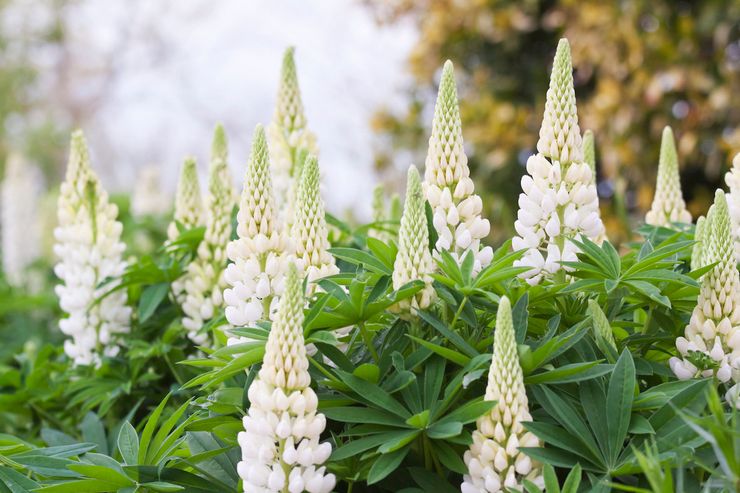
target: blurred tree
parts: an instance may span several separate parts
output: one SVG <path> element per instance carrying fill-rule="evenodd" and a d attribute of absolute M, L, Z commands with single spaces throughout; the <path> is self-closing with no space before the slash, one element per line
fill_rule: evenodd
<path fill-rule="evenodd" d="M 434 80 L 445 59 L 451 59 L 457 66 L 464 134 L 479 190 L 488 192 L 485 202 L 496 240 L 510 236 L 523 166 L 535 146 L 542 115 L 550 65 L 559 37 L 568 37 L 572 48 L 581 128 L 595 131 L 599 188 L 608 229 L 614 240 L 626 233 L 613 212 L 624 206 L 640 220 L 652 198 L 662 127 L 670 124 L 676 133 L 685 196 L 694 217 L 707 209 L 715 187 L 722 186 L 722 172 L 730 163 L 730 155 L 740 150 L 740 4 L 737 0 L 693 1 L 650 0 L 618 1 L 589 0 L 366 0 L 382 23 L 411 18 L 418 26 L 420 38 L 410 57 L 410 69 L 418 84 L 411 92 L 408 110 L 399 116 L 381 108 L 374 123 L 376 129 L 390 136 L 376 160 L 380 170 L 389 169 L 391 152 L 413 148 L 415 162 L 422 162 L 430 123 Z M 628 190 L 623 198 L 614 194 L 620 190 Z"/>

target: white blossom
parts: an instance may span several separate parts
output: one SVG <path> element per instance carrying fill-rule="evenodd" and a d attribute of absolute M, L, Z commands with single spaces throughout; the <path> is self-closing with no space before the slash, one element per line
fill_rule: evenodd
<path fill-rule="evenodd" d="M 600 217 L 598 200 L 593 172 L 589 164 L 583 160 L 581 135 L 579 130 L 569 46 L 567 40 L 561 39 L 556 53 L 546 100 L 545 110 L 537 148 L 539 152 L 529 157 L 526 168 L 528 173 L 521 180 L 522 192 L 519 197 L 519 209 L 515 227 L 517 234 L 512 243 L 514 250 L 526 250 L 522 257 L 515 262 L 516 266 L 532 267 L 521 275 L 529 284 L 537 284 L 542 278 L 562 271 L 563 267 L 560 262 L 577 260 L 578 248 L 569 240 L 578 238 L 582 235 L 594 241 L 604 238 L 604 227 Z"/>
<path fill-rule="evenodd" d="M 721 382 L 740 381 L 740 274 L 737 270 L 730 218 L 725 195 L 721 190 L 717 190 L 714 203 L 709 212 L 704 226 L 706 241 L 701 255 L 705 264 L 718 263 L 702 277 L 698 303 L 694 310 L 684 335 L 676 340 L 676 347 L 680 357 L 672 357 L 669 362 L 671 368 L 678 378 L 685 379 L 701 376 L 706 377 L 715 376 Z"/>
<path fill-rule="evenodd" d="M 692 223 L 691 215 L 686 208 L 682 193 L 676 148 L 673 133 L 670 127 L 666 126 L 663 131 L 662 136 L 657 178 L 655 193 L 651 208 L 646 214 L 645 223 L 655 226 L 669 226 L 673 222 Z"/>
<path fill-rule="evenodd" d="M 40 194 L 40 173 L 38 169 L 26 161 L 19 154 L 11 153 L 7 159 L 5 174 L 0 191 L 0 201 L 2 247 L 0 251 L 2 258 L 2 268 L 8 281 L 15 285 L 21 285 L 28 281 L 25 275 L 26 268 L 41 254 L 41 234 L 37 206 Z"/>
<path fill-rule="evenodd" d="M 429 248 L 429 241 L 425 208 L 425 202 L 420 177 L 416 167 L 412 165 L 408 169 L 407 180 L 406 198 L 400 225 L 398 243 L 398 251 L 394 264 L 394 268 L 392 276 L 393 288 L 397 290 L 411 281 L 422 280 L 425 285 L 423 289 L 409 299 L 402 300 L 397 307 L 405 317 L 412 314 L 418 309 L 426 309 L 431 303 L 435 295 L 431 275 L 434 269 L 433 261 Z"/>
<path fill-rule="evenodd" d="M 133 192 L 131 202 L 131 211 L 134 216 L 138 217 L 164 215 L 169 210 L 170 204 L 170 198 L 163 192 L 159 167 L 153 166 L 148 166 L 139 171 Z"/>
<path fill-rule="evenodd" d="M 735 248 L 737 258 L 740 259 L 740 153 L 737 153 L 733 159 L 732 169 L 725 174 L 725 181 L 729 189 L 727 196 L 728 207 L 732 221 L 732 225 Z"/>
<path fill-rule="evenodd" d="M 519 361 L 509 298 L 502 297 L 498 308 L 492 361 L 488 377 L 488 384 L 485 396 L 486 401 L 498 401 L 491 411 L 478 419 L 476 429 L 473 433 L 473 442 L 464 455 L 464 461 L 468 469 L 461 487 L 462 493 L 489 493 L 502 492 L 514 488 L 522 489 L 522 480 L 526 479 L 543 489 L 544 482 L 540 465 L 520 451 L 518 447 L 541 447 L 540 443 L 536 436 L 524 428 L 523 423 L 532 420 L 528 407 L 528 400 L 524 386 L 522 370 Z"/>
<path fill-rule="evenodd" d="M 180 234 L 177 223 L 181 224 L 183 228 L 190 229 L 201 226 L 205 223 L 205 214 L 203 200 L 202 200 L 196 162 L 194 158 L 189 158 L 184 161 L 177 186 L 175 200 L 175 207 L 173 221 L 169 224 L 167 232 L 169 242 L 177 239 Z"/>
<path fill-rule="evenodd" d="M 490 233 L 490 224 L 488 220 L 481 217 L 482 202 L 479 196 L 474 193 L 474 186 L 467 163 L 467 157 L 464 151 L 462 131 L 457 92 L 452 63 L 448 60 L 444 65 L 436 103 L 432 130 L 425 165 L 424 193 L 433 211 L 433 224 L 438 236 L 435 246 L 435 256 L 439 256 L 440 251 L 447 251 L 460 263 L 469 251 L 474 257 L 473 272 L 477 273 L 491 262 L 493 254 L 492 248 L 488 246 L 481 248 L 481 240 Z"/>
<path fill-rule="evenodd" d="M 257 321 L 270 319 L 276 310 L 279 297 L 283 293 L 285 272 L 290 261 L 289 257 L 292 252 L 292 244 L 278 223 L 273 200 L 267 144 L 262 126 L 258 125 L 255 131 L 237 217 L 237 238 L 228 244 L 226 252 L 231 263 L 227 266 L 224 278 L 229 287 L 224 290 L 225 312 L 227 320 L 235 327 L 253 326 Z M 239 338 L 230 338 L 229 343 L 240 342 Z"/>
<path fill-rule="evenodd" d="M 294 265 L 290 265 L 285 282 L 285 292 L 282 298 L 266 344 L 262 367 L 248 390 L 250 407 L 243 421 L 245 431 L 239 433 L 238 442 L 242 451 L 242 459 L 237 466 L 238 475 L 242 478 L 245 493 L 303 493 L 328 493 L 332 491 L 336 481 L 333 474 L 328 474 L 324 465 L 331 453 L 331 443 L 319 443 L 326 424 L 325 416 L 317 411 L 318 398 L 310 386 L 309 366 L 303 334 L 304 295 L 302 291 L 302 281 Z"/>
<path fill-rule="evenodd" d="M 274 189 L 279 219 L 289 229 L 295 210 L 295 196 L 300 175 L 301 150 L 318 156 L 318 149 L 315 135 L 308 129 L 299 87 L 294 57 L 294 48 L 290 47 L 284 53 L 274 118 L 266 130 L 269 142 L 270 161 L 273 167 Z"/>
<path fill-rule="evenodd" d="M 320 175 L 318 161 L 315 156 L 309 155 L 305 160 L 297 191 L 297 206 L 291 232 L 291 237 L 295 243 L 295 263 L 308 281 L 308 290 L 311 295 L 315 288 L 315 280 L 339 273 L 334 257 L 328 252 L 329 244 L 324 205 L 320 191 Z"/>
<path fill-rule="evenodd" d="M 100 364 L 101 355 L 114 356 L 120 351 L 120 336 L 130 331 L 131 308 L 127 306 L 127 295 L 125 290 L 117 290 L 96 303 L 99 298 L 115 286 L 115 282 L 99 286 L 106 278 L 120 276 L 126 268 L 126 263 L 121 259 L 125 246 L 120 240 L 122 225 L 116 219 L 118 207 L 108 202 L 108 196 L 90 167 L 86 144 L 81 131 L 75 131 L 72 136 L 70 155 L 65 180 L 62 184 L 58 204 L 58 225 L 54 232 L 56 242 L 54 250 L 60 262 L 55 266 L 55 272 L 62 282 L 56 289 L 62 310 L 69 315 L 60 321 L 60 330 L 72 338 L 65 341 L 65 352 L 78 365 Z"/>
<path fill-rule="evenodd" d="M 218 314 L 223 306 L 223 291 L 226 287 L 223 273 L 227 263 L 226 248 L 231 236 L 231 214 L 234 206 L 232 181 L 226 162 L 222 160 L 216 160 L 211 167 L 209 175 L 209 192 L 206 199 L 206 229 L 203 239 L 198 246 L 196 258 L 189 264 L 183 280 L 185 296 L 181 306 L 185 315 L 182 321 L 190 339 L 197 344 L 205 344 L 209 339 L 207 334 L 199 333 L 203 325 Z"/>

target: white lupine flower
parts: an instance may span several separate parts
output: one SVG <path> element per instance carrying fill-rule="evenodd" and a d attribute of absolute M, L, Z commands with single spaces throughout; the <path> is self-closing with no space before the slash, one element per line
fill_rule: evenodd
<path fill-rule="evenodd" d="M 205 213 L 202 201 L 196 161 L 192 158 L 187 158 L 182 167 L 177 187 L 175 201 L 175 208 L 173 220 L 168 227 L 167 234 L 170 241 L 175 241 L 180 234 L 176 223 L 180 223 L 185 229 L 191 229 L 205 224 Z"/>
<path fill-rule="evenodd" d="M 131 203 L 131 211 L 134 216 L 141 217 L 151 215 L 155 216 L 165 214 L 169 210 L 170 204 L 170 199 L 162 190 L 160 170 L 157 166 L 147 166 L 139 172 L 133 192 Z"/>
<path fill-rule="evenodd" d="M 681 189 L 680 179 L 677 155 L 673 133 L 670 127 L 666 126 L 663 131 L 662 135 L 656 187 L 653 202 L 650 210 L 646 213 L 645 223 L 655 226 L 670 226 L 672 222 L 692 223 L 691 215 L 686 208 Z"/>
<path fill-rule="evenodd" d="M 224 271 L 227 261 L 226 248 L 231 236 L 231 214 L 234 206 L 233 197 L 233 186 L 226 162 L 222 159 L 217 159 L 211 166 L 209 180 L 209 190 L 206 200 L 206 228 L 204 236 L 197 249 L 197 256 L 188 266 L 183 282 L 185 296 L 181 306 L 185 315 L 182 320 L 190 339 L 197 344 L 205 344 L 209 339 L 207 334 L 198 333 L 204 324 L 219 313 L 223 305 L 223 292 L 225 288 Z"/>
<path fill-rule="evenodd" d="M 326 420 L 323 414 L 317 412 L 318 398 L 310 386 L 309 364 L 303 335 L 304 301 L 303 284 L 295 266 L 290 264 L 285 281 L 285 292 L 279 303 L 279 307 L 266 344 L 263 364 L 255 380 L 248 389 L 250 407 L 243 421 L 245 431 L 239 433 L 238 442 L 242 450 L 242 459 L 236 467 L 246 493 L 303 493 L 330 493 L 335 485 L 335 476 L 327 473 L 323 465 L 331 454 L 331 446 L 329 442 L 320 443 L 320 434 L 324 431 Z"/>
<path fill-rule="evenodd" d="M 307 127 L 298 81 L 294 57 L 294 48 L 290 47 L 285 51 L 282 64 L 281 77 L 277 97 L 277 102 L 273 119 L 267 129 L 270 148 L 270 159 L 273 169 L 275 198 L 279 213 L 279 219 L 289 227 L 294 215 L 294 206 L 297 183 L 300 176 L 300 151 L 304 150 L 311 154 L 318 155 L 318 149 L 315 136 Z"/>
<path fill-rule="evenodd" d="M 227 320 L 235 327 L 253 326 L 256 321 L 270 319 L 276 308 L 279 296 L 283 293 L 285 272 L 290 261 L 289 257 L 292 252 L 291 242 L 277 222 L 271 184 L 267 143 L 262 125 L 258 125 L 255 131 L 237 218 L 237 238 L 228 244 L 226 252 L 231 263 L 227 267 L 224 278 L 229 287 L 224 292 Z M 229 343 L 240 342 L 239 338 L 230 338 Z"/>
<path fill-rule="evenodd" d="M 396 257 L 392 276 L 393 288 L 398 289 L 411 281 L 420 280 L 424 281 L 425 287 L 413 297 L 399 302 L 398 309 L 405 315 L 409 313 L 413 314 L 418 309 L 426 309 L 431 303 L 435 295 L 431 275 L 434 269 L 433 261 L 429 248 L 429 241 L 424 197 L 419 174 L 416 167 L 412 165 L 408 169 L 407 180 L 406 198 L 400 225 L 398 241 L 398 252 Z"/>
<path fill-rule="evenodd" d="M 703 257 L 705 244 L 707 240 L 706 235 L 706 219 L 704 216 L 700 216 L 697 220 L 695 228 L 695 233 L 694 238 L 695 242 L 692 248 L 690 267 L 692 271 L 696 270 L 706 265 Z"/>
<path fill-rule="evenodd" d="M 671 357 L 669 364 L 676 376 L 681 379 L 716 376 L 719 381 L 726 382 L 731 379 L 736 382 L 740 381 L 740 274 L 737 270 L 730 218 L 725 195 L 721 190 L 717 190 L 714 205 L 710 208 L 704 228 L 705 244 L 703 248 L 702 259 L 707 264 L 718 262 L 712 269 L 703 276 L 697 305 L 685 330 L 684 337 L 679 337 L 675 342 L 680 357 Z"/>
<path fill-rule="evenodd" d="M 64 343 L 65 352 L 77 364 L 100 364 L 101 354 L 114 357 L 119 351 L 119 336 L 130 331 L 131 308 L 127 306 L 127 295 L 125 290 L 118 290 L 96 303 L 97 299 L 115 286 L 115 282 L 98 287 L 105 278 L 120 276 L 127 266 L 121 257 L 125 247 L 120 240 L 122 225 L 116 219 L 118 207 L 108 202 L 108 196 L 90 167 L 86 144 L 82 133 L 78 130 L 72 134 L 70 156 L 65 180 L 62 184 L 58 204 L 58 226 L 54 232 L 56 243 L 53 250 L 60 260 L 55 267 L 55 274 L 64 282 L 55 288 L 62 308 L 69 316 L 60 321 L 60 330 L 71 338 Z"/>
<path fill-rule="evenodd" d="M 515 226 L 518 236 L 514 237 L 512 245 L 515 250 L 526 250 L 522 258 L 516 261 L 514 265 L 532 268 L 520 276 L 532 284 L 537 284 L 545 276 L 550 276 L 564 269 L 560 261 L 576 261 L 578 249 L 570 240 L 584 236 L 594 241 L 600 241 L 605 235 L 603 224 L 600 217 L 595 181 L 591 167 L 582 157 L 582 143 L 578 123 L 569 46 L 567 40 L 561 39 L 556 52 L 547 95 L 544 116 L 537 148 L 539 152 L 529 157 L 527 164 L 527 173 L 521 180 L 522 192 L 519 197 L 519 210 Z"/>
<path fill-rule="evenodd" d="M 462 493 L 491 493 L 507 491 L 514 488 L 522 489 L 522 480 L 527 479 L 543 489 L 544 481 L 540 465 L 520 451 L 518 447 L 540 447 L 541 443 L 536 436 L 524 428 L 523 423 L 531 420 L 521 367 L 519 361 L 509 298 L 502 297 L 498 308 L 492 361 L 489 373 L 485 401 L 498 401 L 490 412 L 480 417 L 472 437 L 474 441 L 464 455 L 464 461 L 468 469 L 461 487 Z"/>
<path fill-rule="evenodd" d="M 0 203 L 2 244 L 0 251 L 2 258 L 2 267 L 8 281 L 18 286 L 24 282 L 24 273 L 26 269 L 41 253 L 41 244 L 39 218 L 37 214 L 37 204 L 40 194 L 40 174 L 38 169 L 23 159 L 20 155 L 13 153 L 7 159 L 5 175 L 0 192 Z"/>
<path fill-rule="evenodd" d="M 735 249 L 737 258 L 740 259 L 740 153 L 737 153 L 733 159 L 732 169 L 725 174 L 725 181 L 728 186 L 729 190 L 727 194 L 727 199 L 730 215 L 732 220 Z"/>
<path fill-rule="evenodd" d="M 314 282 L 321 278 L 339 273 L 334 257 L 329 253 L 328 229 L 326 223 L 324 205 L 320 192 L 320 175 L 318 161 L 315 156 L 309 155 L 305 160 L 297 192 L 297 207 L 291 233 L 291 237 L 295 243 L 295 262 L 308 282 L 309 294 L 313 293 L 315 286 Z"/>
<path fill-rule="evenodd" d="M 457 93 L 452 64 L 448 59 L 444 66 L 437 98 L 433 123 L 425 165 L 424 193 L 433 211 L 433 224 L 438 236 L 435 246 L 435 255 L 444 250 L 448 251 L 458 262 L 462 262 L 467 252 L 472 252 L 474 259 L 473 271 L 477 273 L 492 261 L 493 250 L 488 246 L 481 248 L 481 240 L 490 233 L 490 224 L 488 220 L 481 217 L 482 202 L 479 196 L 474 193 L 474 187 L 463 146 L 463 140 Z"/>

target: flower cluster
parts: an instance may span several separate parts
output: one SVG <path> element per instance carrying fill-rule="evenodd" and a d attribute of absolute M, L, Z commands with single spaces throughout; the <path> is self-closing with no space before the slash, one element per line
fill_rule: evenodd
<path fill-rule="evenodd" d="M 398 252 L 395 260 L 392 279 L 394 289 L 398 289 L 410 282 L 416 280 L 422 280 L 425 284 L 424 288 L 410 299 L 402 300 L 397 308 L 404 314 L 413 313 L 418 309 L 427 308 L 431 303 L 435 294 L 431 277 L 434 267 L 433 261 L 429 248 L 429 241 L 424 200 L 420 177 L 416 167 L 412 165 L 408 169 L 406 196 L 399 232 L 398 243 Z"/>
<path fill-rule="evenodd" d="M 301 162 L 300 155 L 302 150 L 315 155 L 319 154 L 315 136 L 307 127 L 298 81 L 294 57 L 294 47 L 286 50 L 284 54 L 274 117 L 267 130 L 270 146 L 270 159 L 273 166 L 275 197 L 282 223 L 289 227 L 294 215 L 295 197 Z"/>
<path fill-rule="evenodd" d="M 328 474 L 323 464 L 331 455 L 331 446 L 328 442 L 320 443 L 320 435 L 327 424 L 324 415 L 317 412 L 318 398 L 310 386 L 309 366 L 303 334 L 303 317 L 304 301 L 303 284 L 295 266 L 291 264 L 286 275 L 285 290 L 267 341 L 262 366 L 255 381 L 249 386 L 248 395 L 251 405 L 243 421 L 245 431 L 239 433 L 238 442 L 242 451 L 242 459 L 237 466 L 246 493 L 291 492 L 330 493 L 336 482 L 334 474 Z"/>
<path fill-rule="evenodd" d="M 278 297 L 282 294 L 285 274 L 292 251 L 289 239 L 280 227 L 275 214 L 267 145 L 263 128 L 259 124 L 255 131 L 237 217 L 237 238 L 229 243 L 226 250 L 230 263 L 225 270 L 225 280 L 229 287 L 224 292 L 225 312 L 228 322 L 237 327 L 249 326 L 260 320 L 269 319 L 277 307 Z M 240 342 L 235 337 L 229 343 Z"/>
<path fill-rule="evenodd" d="M 600 218 L 598 200 L 593 173 L 590 165 L 582 159 L 582 142 L 578 122 L 569 45 L 566 39 L 561 39 L 555 57 L 537 149 L 538 153 L 528 159 L 526 167 L 528 174 L 522 177 L 518 216 L 514 226 L 518 235 L 514 237 L 512 245 L 515 250 L 526 250 L 522 258 L 516 261 L 515 265 L 532 268 L 521 275 L 529 284 L 536 284 L 546 275 L 551 275 L 563 269 L 561 261 L 576 261 L 577 248 L 570 240 L 582 235 L 596 241 L 604 237 L 604 227 Z"/>
<path fill-rule="evenodd" d="M 727 196 L 728 205 L 733 227 L 733 232 L 736 255 L 740 260 L 740 152 L 733 157 L 733 164 L 731 170 L 726 173 L 725 177 L 725 181 L 729 189 Z"/>
<path fill-rule="evenodd" d="M 507 297 L 502 297 L 498 308 L 492 361 L 489 373 L 485 401 L 498 401 L 490 412 L 479 418 L 470 449 L 465 452 L 464 460 L 468 470 L 461 487 L 462 493 L 494 493 L 522 487 L 522 479 L 526 479 L 543 489 L 544 483 L 541 468 L 518 448 L 542 446 L 537 437 L 524 429 L 523 423 L 531 420 L 521 367 L 518 356 L 510 302 Z"/>
<path fill-rule="evenodd" d="M 685 379 L 701 376 L 706 377 L 715 376 L 720 382 L 726 382 L 732 379 L 737 383 L 740 379 L 740 274 L 737 269 L 729 212 L 724 192 L 717 190 L 714 203 L 709 212 L 704 227 L 705 244 L 702 250 L 703 261 L 708 264 L 717 263 L 712 269 L 703 276 L 697 305 L 685 330 L 685 335 L 676 339 L 676 346 L 681 357 L 671 357 L 670 366 L 678 378 Z"/>
<path fill-rule="evenodd" d="M 175 201 L 175 208 L 173 220 L 169 225 L 167 232 L 168 240 L 172 241 L 176 240 L 179 235 L 177 223 L 181 224 L 183 228 L 188 229 L 200 226 L 204 223 L 204 213 L 198 177 L 196 161 L 192 158 L 187 158 L 182 167 L 177 186 Z"/>
<path fill-rule="evenodd" d="M 435 246 L 435 255 L 442 251 L 447 251 L 460 263 L 469 251 L 474 255 L 473 272 L 477 273 L 491 262 L 493 254 L 492 249 L 488 246 L 481 248 L 481 242 L 490 232 L 489 220 L 481 218 L 482 202 L 479 196 L 474 194 L 474 186 L 467 163 L 467 157 L 464 151 L 462 131 L 457 92 L 452 63 L 448 60 L 444 65 L 436 103 L 432 130 L 425 165 L 424 193 L 433 211 L 433 224 L 438 236 Z"/>
<path fill-rule="evenodd" d="M 663 131 L 662 136 L 656 187 L 653 202 L 650 210 L 646 213 L 645 223 L 655 226 L 668 226 L 673 222 L 692 223 L 692 217 L 687 209 L 682 195 L 678 163 L 677 155 L 673 133 L 670 127 L 666 126 Z"/>
<path fill-rule="evenodd" d="M 234 206 L 233 197 L 233 186 L 226 161 L 218 159 L 212 164 L 209 174 L 209 190 L 206 200 L 206 228 L 204 237 L 198 246 L 197 257 L 189 264 L 184 280 L 185 300 L 181 303 L 184 314 L 182 322 L 191 340 L 197 344 L 203 344 L 208 340 L 208 336 L 199 332 L 204 324 L 216 315 L 223 305 L 223 291 L 225 287 L 224 272 L 226 261 L 226 247 L 231 236 L 231 213 Z"/>
<path fill-rule="evenodd" d="M 11 154 L 8 159 L 6 165 L 5 175 L 0 192 L 0 209 L 2 224 L 2 247 L 0 251 L 2 258 L 2 267 L 8 282 L 19 286 L 24 280 L 24 271 L 40 255 L 40 231 L 37 214 L 37 203 L 40 193 L 40 176 L 38 170 L 17 154 Z"/>
<path fill-rule="evenodd" d="M 147 166 L 140 171 L 138 175 L 131 202 L 131 210 L 134 216 L 141 217 L 151 215 L 155 216 L 167 213 L 170 206 L 170 201 L 166 195 L 162 193 L 162 188 L 160 172 L 159 168 L 155 166 Z"/>
<path fill-rule="evenodd" d="M 328 230 L 326 225 L 324 205 L 320 192 L 320 175 L 318 161 L 315 156 L 311 155 L 306 158 L 301 175 L 297 192 L 297 207 L 291 233 L 295 246 L 295 263 L 308 281 L 309 294 L 314 292 L 316 280 L 339 272 L 333 256 L 329 252 Z"/>
<path fill-rule="evenodd" d="M 86 144 L 82 132 L 76 131 L 72 137 L 69 161 L 65 180 L 62 185 L 58 205 L 58 226 L 54 232 L 56 243 L 53 250 L 60 260 L 55 267 L 55 273 L 63 282 L 55 288 L 62 308 L 69 316 L 60 321 L 60 330 L 73 339 L 65 341 L 64 349 L 67 355 L 80 365 L 100 364 L 101 354 L 114 357 L 119 351 L 117 336 L 130 330 L 131 307 L 126 306 L 127 296 L 124 290 L 115 291 L 96 303 L 103 294 L 115 287 L 115 283 L 109 283 L 100 288 L 100 283 L 108 277 L 118 277 L 125 271 L 126 264 L 121 258 L 125 246 L 120 240 L 122 225 L 116 220 L 117 208 L 108 201 L 108 196 L 90 167 Z"/>

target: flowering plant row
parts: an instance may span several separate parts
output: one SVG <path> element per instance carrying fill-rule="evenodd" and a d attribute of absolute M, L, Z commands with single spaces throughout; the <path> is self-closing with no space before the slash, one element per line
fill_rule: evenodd
<path fill-rule="evenodd" d="M 220 126 L 214 134 L 206 194 L 201 195 L 196 161 L 185 160 L 178 184 L 174 215 L 161 248 L 139 258 L 127 257 L 117 210 L 94 173 L 82 133 L 73 134 L 67 173 L 59 198 L 55 253 L 64 344 L 28 348 L 3 368 L 0 385 L 0 491 L 89 492 L 117 491 L 258 492 L 421 492 L 736 491 L 740 486 L 740 446 L 737 413 L 740 372 L 740 236 L 740 158 L 728 176 L 729 194 L 718 189 L 712 209 L 693 226 L 681 194 L 676 149 L 669 127 L 663 133 L 655 199 L 635 242 L 614 248 L 599 215 L 593 134 L 579 129 L 568 41 L 563 39 L 557 47 L 536 154 L 528 158 L 513 239 L 495 249 L 482 243 L 491 232 L 467 165 L 452 63 L 443 66 L 423 178 L 413 165 L 408 170 L 404 207 L 387 207 L 379 194 L 374 223 L 354 229 L 323 210 L 319 151 L 304 115 L 292 51 L 286 52 L 274 121 L 266 128 L 256 127 L 240 195 L 235 193 L 229 172 L 226 134 Z"/>

